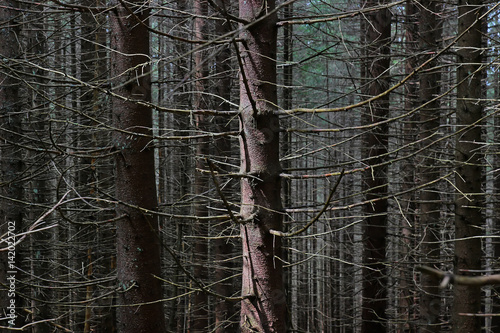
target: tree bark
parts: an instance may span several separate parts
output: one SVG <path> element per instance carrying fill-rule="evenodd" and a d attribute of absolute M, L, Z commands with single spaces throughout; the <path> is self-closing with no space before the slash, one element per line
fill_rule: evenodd
<path fill-rule="evenodd" d="M 457 97 L 457 130 L 461 132 L 457 135 L 455 152 L 456 166 L 456 177 L 455 182 L 457 190 L 455 201 L 455 239 L 454 270 L 455 274 L 464 274 L 469 270 L 480 270 L 482 254 L 480 238 L 476 237 L 480 235 L 484 223 L 481 211 L 484 206 L 484 198 L 481 187 L 483 180 L 481 145 L 481 127 L 476 123 L 482 116 L 482 106 L 480 100 L 482 96 L 481 74 L 479 70 L 482 59 L 481 54 L 482 39 L 481 28 L 481 21 L 477 20 L 482 12 L 482 0 L 475 0 L 469 1 L 459 0 L 458 15 L 458 35 L 469 29 L 458 42 Z M 453 332 L 480 332 L 482 326 L 480 317 L 463 315 L 479 313 L 481 309 L 480 287 L 457 285 L 454 289 L 454 298 L 452 314 Z"/>
<path fill-rule="evenodd" d="M 282 263 L 277 257 L 281 256 L 281 239 L 270 234 L 269 229 L 282 230 L 282 213 L 279 150 L 279 119 L 275 113 L 277 101 L 276 76 L 276 48 L 277 42 L 276 23 L 277 17 L 276 13 L 269 14 L 275 7 L 274 0 L 240 0 L 240 18 L 249 22 L 259 19 L 259 22 L 242 31 L 240 37 L 242 41 L 239 48 L 240 66 L 240 126 L 241 172 L 243 176 L 241 183 L 241 212 L 242 224 L 241 229 L 243 252 L 242 296 L 246 298 L 241 303 L 241 319 L 240 323 L 242 332 L 285 332 L 286 301 L 283 288 Z"/>
<path fill-rule="evenodd" d="M 205 159 L 209 154 L 209 145 L 206 138 L 197 139 L 196 145 L 194 190 L 195 194 L 194 208 L 195 216 L 200 217 L 208 217 L 208 204 L 206 198 L 206 194 L 209 188 L 208 184 L 209 180 L 206 174 L 201 171 L 205 168 Z M 194 77 L 194 101 L 193 106 L 195 110 L 203 110 L 209 108 L 208 96 L 206 95 L 208 88 L 208 77 L 207 58 L 208 54 L 204 48 L 194 53 L 194 64 L 195 68 Z M 203 220 L 197 220 L 194 226 L 194 235 L 199 237 L 195 239 L 193 259 L 194 277 L 204 283 L 208 275 L 207 265 L 208 261 L 208 246 L 206 238 L 208 235 L 208 222 Z M 193 333 L 200 333 L 208 331 L 208 295 L 202 291 L 199 291 L 194 293 L 193 302 L 193 309 L 190 326 Z M 194 29 L 195 39 L 200 40 L 204 40 L 207 35 L 206 18 L 208 14 L 208 5 L 206 0 L 194 0 L 194 12 L 196 16 L 194 23 Z M 209 132 L 208 122 L 204 114 L 200 114 L 195 115 L 196 127 L 200 134 Z"/>
<path fill-rule="evenodd" d="M 402 188 L 403 192 L 408 191 L 402 197 L 402 206 L 405 207 L 405 216 L 401 221 L 401 234 L 402 240 L 399 256 L 404 263 L 400 275 L 399 287 L 400 297 L 398 309 L 398 330 L 410 333 L 415 332 L 415 324 L 414 320 L 416 307 L 415 308 L 414 291 L 410 288 L 413 277 L 413 273 L 410 267 L 413 263 L 415 259 L 415 253 L 411 249 L 415 248 L 415 231 L 417 223 L 416 206 L 416 192 L 411 190 L 415 185 L 417 172 L 415 167 L 416 161 L 414 157 L 407 157 L 402 163 L 401 170 L 403 183 Z M 405 75 L 411 74 L 418 65 L 416 57 L 410 56 L 418 52 L 418 14 L 417 4 L 412 0 L 407 0 L 405 6 L 405 33 L 406 41 L 405 46 L 406 54 L 411 55 L 405 59 Z M 414 76 L 405 84 L 404 95 L 405 107 L 403 111 L 405 113 L 415 109 L 418 105 L 418 77 Z M 410 147 L 416 140 L 418 136 L 418 131 L 414 124 L 417 120 L 417 115 L 413 114 L 403 120 L 402 129 L 402 144 Z M 417 148 L 409 148 L 408 153 L 413 154 Z"/>
<path fill-rule="evenodd" d="M 120 218 L 117 222 L 117 258 L 118 300 L 117 317 L 118 329 L 121 333 L 132 332 L 165 332 L 165 325 L 162 303 L 156 301 L 162 298 L 162 290 L 160 282 L 155 276 L 159 276 L 161 267 L 157 217 L 152 211 L 158 206 L 156 190 L 153 148 L 151 148 L 152 120 L 152 113 L 150 108 L 139 103 L 151 100 L 148 31 L 138 20 L 147 25 L 149 10 L 142 0 L 127 3 L 132 7 L 126 8 L 121 2 L 111 13 L 111 27 L 112 31 L 111 42 L 112 51 L 111 72 L 114 92 L 125 98 L 139 102 L 113 98 L 113 121 L 115 128 L 113 135 L 113 143 L 116 151 L 115 158 L 116 199 L 120 202 L 117 206 L 116 213 Z M 149 304 L 143 304 L 148 302 L 156 302 Z"/>
<path fill-rule="evenodd" d="M 435 146 L 430 147 L 438 138 L 437 134 L 440 124 L 440 102 L 432 99 L 439 95 L 441 76 L 435 59 L 428 66 L 420 75 L 420 104 L 427 104 L 420 109 L 420 141 L 422 146 L 427 148 L 423 151 L 423 155 L 418 163 L 419 167 L 420 183 L 423 185 L 435 182 L 432 186 L 427 186 L 420 191 L 420 210 L 419 219 L 423 240 L 420 246 L 422 261 L 429 265 L 437 265 L 441 262 L 439 237 L 440 227 L 441 203 L 438 185 L 435 181 L 439 178 L 440 173 L 435 154 Z M 426 0 L 421 3 L 419 32 L 420 42 L 421 62 L 425 62 L 439 50 L 440 26 L 441 19 L 437 17 L 438 9 L 438 3 L 433 0 Z M 440 312 L 440 305 L 441 301 L 436 277 L 432 275 L 422 275 L 421 280 L 422 291 L 420 297 L 420 312 L 422 323 L 422 332 L 437 332 L 441 329 L 438 323 Z"/>
<path fill-rule="evenodd" d="M 376 166 L 387 161 L 388 137 L 388 127 L 385 123 L 374 127 L 364 136 L 363 145 L 364 158 L 369 167 L 363 176 L 363 188 L 367 191 L 366 199 L 371 201 L 365 205 L 364 209 L 366 217 L 363 224 L 363 231 L 364 247 L 363 260 L 365 267 L 363 271 L 362 314 L 362 321 L 361 332 L 368 332 L 373 333 L 386 332 L 387 280 L 385 264 L 386 256 L 387 210 L 387 173 L 388 169 L 386 165 Z M 389 9 L 382 9 L 377 11 L 366 14 L 367 21 L 366 48 L 369 61 L 366 69 L 367 87 L 366 96 L 376 96 L 388 89 L 389 85 L 390 45 L 391 29 L 391 15 Z M 365 124 L 376 123 L 388 118 L 389 110 L 389 93 L 373 102 L 368 106 L 363 117 Z M 373 1 L 368 1 L 367 6 L 375 6 L 380 3 Z"/>

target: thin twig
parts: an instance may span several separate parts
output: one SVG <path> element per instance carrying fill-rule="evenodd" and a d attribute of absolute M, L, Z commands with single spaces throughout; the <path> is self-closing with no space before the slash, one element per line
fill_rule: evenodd
<path fill-rule="evenodd" d="M 279 231 L 271 229 L 270 233 L 277 236 L 286 237 L 290 237 L 295 236 L 305 231 L 320 218 L 327 209 L 333 196 L 333 195 L 336 191 L 340 183 L 340 182 L 344 175 L 344 169 L 343 169 L 340 174 L 338 178 L 336 183 L 330 192 L 330 193 L 323 207 L 313 219 L 309 222 L 302 228 L 294 232 L 286 233 Z"/>

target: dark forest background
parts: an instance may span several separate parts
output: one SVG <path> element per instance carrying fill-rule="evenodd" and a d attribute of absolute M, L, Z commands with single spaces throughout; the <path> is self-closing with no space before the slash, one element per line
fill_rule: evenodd
<path fill-rule="evenodd" d="M 500 332 L 500 299 L 495 283 L 460 282 L 461 276 L 488 276 L 500 273 L 499 147 L 500 63 L 500 3 L 477 0 L 435 1 L 239 0 L 149 0 L 54 0 L 50 1 L 4 0 L 0 2 L 0 272 L 0 331 L 59 332 L 326 332 Z M 423 266 L 436 269 L 435 275 L 421 272 Z"/>

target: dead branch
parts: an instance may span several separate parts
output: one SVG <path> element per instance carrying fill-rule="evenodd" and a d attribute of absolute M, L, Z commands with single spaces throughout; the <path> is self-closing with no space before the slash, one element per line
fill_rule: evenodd
<path fill-rule="evenodd" d="M 459 275 L 448 272 L 443 271 L 426 266 L 420 266 L 415 269 L 423 273 L 435 276 L 442 279 L 440 286 L 440 288 L 445 288 L 449 284 L 473 286 L 499 285 L 500 285 L 500 274 L 491 275 L 475 276 L 467 276 Z"/>

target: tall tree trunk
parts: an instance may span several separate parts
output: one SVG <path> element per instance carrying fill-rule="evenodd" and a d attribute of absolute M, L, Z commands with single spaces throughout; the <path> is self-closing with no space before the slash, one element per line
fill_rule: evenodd
<path fill-rule="evenodd" d="M 209 188 L 207 175 L 202 171 L 205 167 L 205 159 L 209 154 L 209 146 L 206 138 L 202 138 L 197 140 L 196 144 L 194 193 L 195 191 L 194 212 L 196 217 L 204 217 L 208 216 L 208 201 L 206 200 L 207 192 Z M 194 53 L 195 69 L 194 76 L 194 100 L 193 106 L 195 110 L 203 110 L 209 108 L 208 97 L 208 83 L 207 53 L 205 49 L 201 49 Z M 207 268 L 208 250 L 208 246 L 206 238 L 208 235 L 208 223 L 204 220 L 197 220 L 194 226 L 194 235 L 198 236 L 195 240 L 193 257 L 194 273 L 194 277 L 201 282 L 205 282 L 208 274 Z M 190 328 L 191 332 L 196 333 L 206 332 L 208 328 L 208 295 L 201 291 L 194 293 L 193 304 L 193 309 Z M 207 24 L 206 19 L 208 12 L 208 5 L 206 0 L 194 0 L 194 12 L 196 16 L 194 23 L 194 29 L 195 39 L 200 40 L 205 40 L 207 33 Z M 195 116 L 196 122 L 196 128 L 200 134 L 209 132 L 207 119 L 202 113 Z"/>
<path fill-rule="evenodd" d="M 285 25 L 283 28 L 283 62 L 285 66 L 283 69 L 283 83 L 281 103 L 284 110 L 290 110 L 293 106 L 293 66 L 291 65 L 293 61 L 293 25 Z M 282 196 L 285 209 L 292 207 L 292 184 L 290 179 L 282 179 Z M 291 304 L 292 300 L 292 266 L 284 270 L 284 288 L 286 295 L 286 300 L 287 304 Z M 289 132 L 284 131 L 281 140 L 281 156 L 286 157 L 292 154 L 292 137 Z M 293 3 L 286 6 L 283 10 L 283 17 L 285 20 L 293 17 Z M 283 253 L 283 262 L 290 262 L 291 253 L 286 250 Z M 289 248 L 293 242 L 285 237 L 282 244 L 285 249 Z M 282 162 L 282 167 L 286 170 L 290 168 L 291 164 L 290 160 L 286 159 Z M 292 313 L 288 309 L 287 324 L 288 328 L 292 326 Z M 284 215 L 284 228 L 286 232 L 287 215 Z M 284 125 L 288 127 L 294 127 L 288 122 Z"/>
<path fill-rule="evenodd" d="M 455 243 L 454 268 L 456 274 L 467 274 L 468 270 L 480 270 L 482 254 L 480 235 L 484 223 L 481 210 L 484 205 L 484 198 L 481 187 L 483 182 L 482 155 L 480 151 L 481 145 L 481 131 L 480 124 L 475 124 L 482 116 L 482 105 L 480 101 L 482 97 L 481 71 L 479 71 L 482 59 L 481 52 L 482 43 L 481 22 L 478 18 L 482 12 L 482 0 L 459 0 L 458 15 L 458 35 L 469 29 L 458 42 L 457 97 L 457 130 L 464 130 L 457 135 L 455 152 L 456 166 L 456 177 L 455 182 L 457 190 L 455 201 L 455 236 L 457 240 Z M 481 332 L 481 317 L 465 315 L 480 313 L 481 306 L 480 288 L 472 286 L 462 286 L 456 285 L 454 289 L 454 298 L 452 315 L 453 327 L 453 332 Z"/>
<path fill-rule="evenodd" d="M 279 159 L 279 119 L 275 113 L 277 101 L 276 76 L 276 48 L 277 42 L 276 23 L 277 13 L 269 14 L 275 7 L 274 0 L 240 0 L 240 18 L 249 22 L 261 19 L 248 29 L 243 30 L 240 36 L 242 40 L 239 49 L 240 63 L 240 120 L 241 134 L 240 138 L 241 172 L 243 177 L 241 183 L 241 214 L 242 222 L 241 231 L 243 251 L 242 294 L 245 298 L 241 303 L 241 332 L 285 332 L 286 306 L 282 277 L 282 264 L 280 259 L 274 257 L 281 257 L 281 239 L 272 235 L 269 229 L 282 230 L 282 213 L 280 175 L 281 169 Z"/>
<path fill-rule="evenodd" d="M 162 290 L 160 282 L 155 276 L 159 276 L 161 263 L 160 258 L 157 218 L 151 211 L 158 207 L 155 178 L 153 149 L 151 145 L 152 123 L 152 113 L 150 108 L 139 103 L 151 101 L 149 55 L 149 40 L 147 28 L 137 21 L 136 17 L 147 25 L 148 21 L 149 9 L 142 0 L 132 2 L 126 2 L 132 7 L 126 8 L 121 3 L 111 12 L 112 48 L 111 74 L 114 79 L 113 86 L 114 92 L 125 98 L 140 101 L 136 102 L 119 98 L 113 99 L 113 121 L 116 129 L 113 135 L 113 143 L 116 150 L 115 158 L 116 172 L 115 176 L 116 190 L 116 199 L 120 201 L 116 209 L 117 216 L 121 217 L 117 222 L 117 277 L 119 286 L 117 316 L 118 332 L 164 332 L 165 326 L 162 303 L 141 304 L 156 301 L 162 298 Z"/>
<path fill-rule="evenodd" d="M 413 320 L 415 311 L 414 300 L 414 291 L 410 288 L 413 277 L 411 266 L 416 258 L 412 250 L 415 246 L 416 206 L 416 196 L 415 191 L 410 190 L 415 186 L 416 178 L 415 158 L 409 157 L 402 162 L 401 170 L 403 182 L 402 187 L 402 191 L 409 191 L 403 195 L 402 199 L 405 215 L 401 222 L 402 226 L 401 237 L 402 235 L 401 250 L 400 257 L 404 264 L 402 268 L 399 286 L 400 290 L 400 297 L 398 318 L 400 318 L 399 330 L 402 332 L 414 332 L 414 322 Z M 418 53 L 418 15 L 417 4 L 412 0 L 407 0 L 405 6 L 405 35 L 406 39 L 405 48 L 407 57 L 405 61 L 406 76 L 412 73 L 417 66 L 417 59 L 411 55 Z M 404 96 L 405 106 L 404 112 L 408 112 L 414 109 L 418 106 L 418 79 L 415 75 L 405 86 Z M 415 127 L 416 115 L 414 114 L 404 120 L 402 127 L 403 145 L 410 145 L 416 140 L 418 131 Z M 408 150 L 409 154 L 414 153 L 415 147 Z"/>
<path fill-rule="evenodd" d="M 420 247 L 423 263 L 427 265 L 438 265 L 440 261 L 440 245 L 439 241 L 441 205 L 438 184 L 435 183 L 422 189 L 420 193 L 420 224 L 423 240 Z M 423 147 L 427 147 L 437 140 L 437 134 L 440 124 L 440 104 L 438 100 L 430 101 L 438 95 L 440 90 L 439 86 L 441 79 L 436 59 L 428 64 L 428 66 L 420 75 L 420 103 L 427 103 L 420 111 L 420 142 Z M 440 25 L 441 19 L 437 17 L 438 9 L 438 3 L 433 0 L 426 0 L 421 3 L 419 32 L 420 36 L 420 50 L 423 55 L 422 62 L 426 61 L 438 51 L 441 30 Z M 439 282 L 435 276 L 424 274 L 421 278 L 422 291 L 420 297 L 420 312 L 423 325 L 422 332 L 437 332 L 441 329 L 438 324 L 440 309 Z M 419 163 L 419 173 L 422 186 L 436 181 L 440 176 L 438 161 L 434 153 L 436 148 L 432 146 L 423 151 L 423 155 Z"/>
<path fill-rule="evenodd" d="M 171 156 L 171 168 L 163 171 L 168 178 L 167 182 L 175 184 L 174 186 L 169 186 L 170 192 L 167 197 L 170 200 L 182 200 L 191 193 L 191 176 L 188 171 L 194 166 L 191 165 L 190 146 L 181 140 L 169 151 L 165 150 L 165 156 Z M 176 108 L 192 109 L 192 106 L 188 94 L 190 90 L 190 82 L 183 83 L 189 66 L 189 57 L 178 57 L 174 64 L 173 75 L 172 75 L 176 85 L 174 86 L 177 90 L 173 97 L 173 102 Z M 177 332 L 185 332 L 185 327 L 186 317 L 188 317 L 187 304 L 187 298 L 182 298 L 171 302 L 168 311 L 168 331 Z M 189 224 L 185 219 L 175 219 L 175 232 L 172 237 L 173 247 L 175 247 L 176 252 L 180 254 L 184 252 L 184 236 Z M 171 115 L 172 125 L 177 136 L 181 136 L 185 135 L 185 130 L 190 126 L 188 116 L 174 114 Z M 187 284 L 184 274 L 178 266 L 174 264 L 173 267 L 172 279 L 173 285 L 170 291 L 174 295 L 178 295 L 179 292 L 183 292 L 179 285 Z M 186 31 L 190 31 L 186 19 L 182 15 L 171 23 L 179 28 L 176 35 L 185 38 L 189 37 Z M 175 215 L 191 215 L 190 207 L 187 204 L 173 205 Z M 184 55 L 188 50 L 189 45 L 185 43 L 174 43 L 172 50 L 176 55 Z M 188 10 L 188 0 L 175 0 L 175 9 L 180 12 L 184 12 Z M 164 123 L 165 128 L 170 128 L 169 124 Z M 164 43 L 167 48 L 169 43 Z M 167 118 L 167 114 L 163 117 Z"/>
<path fill-rule="evenodd" d="M 362 332 L 378 333 L 386 331 L 387 279 L 385 266 L 386 254 L 387 214 L 387 166 L 375 166 L 386 161 L 388 146 L 388 126 L 384 124 L 373 127 L 364 137 L 363 151 L 365 163 L 370 167 L 363 176 L 364 188 L 367 192 L 366 199 L 371 201 L 365 205 L 364 210 L 366 215 L 363 226 L 364 251 L 363 260 L 365 266 L 363 272 L 362 311 Z M 388 89 L 389 85 L 390 45 L 391 29 L 391 17 L 389 9 L 382 9 L 366 14 L 367 21 L 366 44 L 367 55 L 369 59 L 366 74 L 367 82 L 366 91 L 367 97 L 376 96 Z M 389 95 L 387 94 L 374 101 L 365 109 L 364 124 L 376 123 L 388 118 L 389 110 Z M 381 3 L 374 1 L 368 1 L 367 5 L 371 7 Z"/>
<path fill-rule="evenodd" d="M 492 186 L 493 188 L 493 201 L 495 201 L 495 205 L 493 211 L 493 223 L 492 230 L 500 230 L 500 208 L 496 201 L 500 196 L 500 177 L 498 177 L 498 170 L 493 174 L 494 178 Z M 498 272 L 500 264 L 500 240 L 497 238 L 492 238 L 493 256 L 496 260 L 493 260 L 492 270 L 493 269 Z M 500 286 L 494 286 L 492 290 L 492 304 L 491 313 L 500 313 Z M 497 99 L 500 98 L 500 72 L 496 71 L 493 75 L 495 84 L 494 87 L 494 95 Z M 491 330 L 494 331 L 500 330 L 500 316 L 493 316 L 491 319 Z M 500 127 L 500 115 L 494 115 L 494 130 Z M 493 165 L 500 165 L 500 156 L 496 153 L 493 158 Z M 498 17 L 494 18 L 498 20 Z"/>

